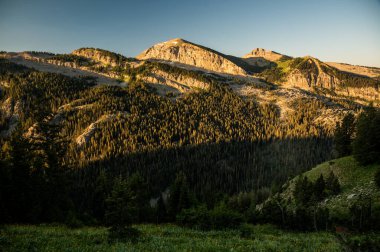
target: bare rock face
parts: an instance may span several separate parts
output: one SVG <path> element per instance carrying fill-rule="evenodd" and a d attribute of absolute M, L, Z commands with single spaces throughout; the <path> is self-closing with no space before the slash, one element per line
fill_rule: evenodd
<path fill-rule="evenodd" d="M 294 87 L 297 87 L 305 89 L 310 89 L 314 87 L 324 88 L 334 90 L 339 83 L 340 83 L 340 80 L 333 76 L 329 75 L 325 73 L 314 74 L 312 73 L 304 74 L 299 71 L 299 70 L 294 70 L 288 77 L 287 82 L 286 80 L 286 85 Z"/>
<path fill-rule="evenodd" d="M 51 64 L 59 66 L 74 68 L 78 68 L 80 67 L 77 63 L 73 62 L 63 62 L 59 60 L 56 60 L 48 59 L 43 61 L 46 63 Z"/>
<path fill-rule="evenodd" d="M 80 56 L 91 59 L 97 62 L 100 62 L 107 65 L 116 66 L 118 62 L 116 62 L 115 58 L 114 58 L 109 55 L 106 54 L 104 50 L 101 50 L 93 48 L 81 48 L 76 50 L 75 50 L 71 53 L 74 55 Z"/>
<path fill-rule="evenodd" d="M 340 84 L 340 80 L 334 76 L 327 73 L 321 68 L 321 62 L 316 59 L 310 57 L 307 58 L 307 62 L 310 67 L 307 70 L 295 69 L 289 74 L 285 83 L 286 86 L 297 87 L 304 89 L 312 89 L 316 87 L 321 88 L 332 90 L 335 90 L 338 85 Z"/>
<path fill-rule="evenodd" d="M 8 121 L 8 129 L 2 130 L 0 133 L 0 137 L 5 138 L 9 138 L 12 134 L 18 124 L 19 120 L 19 116 L 21 112 L 22 105 L 20 101 L 15 102 L 12 98 L 8 98 L 1 104 L 0 111 L 3 115 Z"/>
<path fill-rule="evenodd" d="M 181 63 L 216 72 L 238 75 L 245 75 L 246 71 L 230 60 L 229 60 L 227 56 L 212 50 L 189 42 L 181 39 L 174 39 L 169 41 L 157 44 L 153 46 L 137 56 L 137 59 L 144 60 L 161 60 Z"/>
<path fill-rule="evenodd" d="M 329 62 L 325 62 L 325 63 L 342 71 L 348 72 L 360 75 L 371 77 L 376 77 L 380 76 L 380 68 L 375 67 L 371 67 L 352 65 L 343 63 Z"/>
<path fill-rule="evenodd" d="M 277 61 L 284 57 L 289 57 L 273 51 L 262 49 L 264 48 L 256 48 L 244 56 L 243 57 L 243 58 L 247 63 L 255 66 L 264 67 L 270 65 L 272 61 L 273 62 Z"/>
<path fill-rule="evenodd" d="M 205 82 L 187 76 L 172 74 L 160 70 L 156 70 L 151 72 L 148 76 L 142 78 L 142 79 L 145 83 L 154 84 L 161 84 L 165 85 L 170 86 L 178 90 L 182 93 L 189 91 L 194 88 L 205 89 L 209 87 L 209 84 Z"/>
<path fill-rule="evenodd" d="M 126 112 L 118 112 L 115 114 L 105 115 L 101 116 L 98 120 L 92 123 L 76 138 L 76 142 L 78 147 L 81 147 L 90 141 L 91 137 L 94 135 L 97 130 L 99 130 L 101 126 L 109 121 L 114 120 L 119 118 L 130 115 Z"/>

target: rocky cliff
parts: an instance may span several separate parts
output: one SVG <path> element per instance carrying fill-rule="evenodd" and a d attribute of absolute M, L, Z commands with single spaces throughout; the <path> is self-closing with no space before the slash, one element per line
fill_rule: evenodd
<path fill-rule="evenodd" d="M 279 53 L 261 48 L 256 48 L 249 53 L 243 56 L 243 59 L 249 64 L 256 66 L 263 67 L 268 66 L 273 62 L 277 61 L 284 58 L 290 58 L 289 56 L 283 55 Z"/>
<path fill-rule="evenodd" d="M 180 63 L 216 72 L 238 75 L 245 75 L 246 71 L 241 67 L 223 54 L 196 44 L 191 43 L 182 39 L 174 39 L 161 43 L 155 45 L 141 53 L 141 54 L 136 57 L 141 60 L 162 60 Z"/>
<path fill-rule="evenodd" d="M 74 55 L 81 56 L 92 60 L 96 62 L 99 62 L 103 64 L 108 65 L 115 66 L 122 62 L 126 58 L 123 56 L 115 53 L 100 49 L 94 48 L 81 48 L 76 50 L 75 50 L 71 53 Z"/>
<path fill-rule="evenodd" d="M 197 79 L 182 75 L 174 74 L 165 72 L 161 70 L 155 70 L 151 72 L 146 76 L 142 77 L 141 79 L 144 83 L 153 84 L 159 84 L 166 85 L 172 87 L 182 93 L 188 92 L 192 89 L 205 89 L 209 87 L 209 84 L 206 82 L 198 80 Z"/>
<path fill-rule="evenodd" d="M 316 88 L 314 87 L 324 88 L 332 90 L 335 90 L 337 86 L 342 82 L 329 71 L 326 71 L 326 66 L 322 70 L 321 64 L 325 64 L 314 58 L 310 57 L 305 57 L 303 62 L 294 67 L 288 75 L 285 84 L 289 86 L 297 87 L 305 89 Z"/>

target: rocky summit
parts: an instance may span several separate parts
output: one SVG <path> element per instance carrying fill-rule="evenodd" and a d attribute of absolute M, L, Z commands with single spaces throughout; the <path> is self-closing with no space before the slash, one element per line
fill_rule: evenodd
<path fill-rule="evenodd" d="M 208 48 L 178 38 L 157 44 L 142 52 L 136 59 L 145 60 L 160 60 L 180 63 L 211 71 L 215 72 L 239 75 L 245 75 L 246 71 L 231 60 L 230 60 L 228 56 Z"/>

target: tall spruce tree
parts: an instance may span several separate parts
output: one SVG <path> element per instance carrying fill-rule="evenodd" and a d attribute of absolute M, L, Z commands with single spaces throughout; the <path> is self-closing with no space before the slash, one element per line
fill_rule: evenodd
<path fill-rule="evenodd" d="M 374 180 L 376 184 L 378 187 L 379 189 L 380 187 L 380 169 L 378 169 L 378 170 L 375 174 Z"/>
<path fill-rule="evenodd" d="M 7 195 L 3 196 L 7 203 L 8 212 L 10 220 L 17 222 L 30 222 L 30 208 L 37 202 L 31 202 L 32 185 L 30 180 L 31 166 L 30 162 L 32 158 L 29 142 L 23 137 L 21 128 L 17 128 L 10 139 L 9 144 L 4 150 L 7 157 L 6 167 L 2 167 L 2 171 L 5 168 L 4 172 L 7 173 L 9 185 L 4 188 Z"/>
<path fill-rule="evenodd" d="M 107 224 L 111 227 L 110 232 L 110 238 L 119 240 L 126 239 L 128 234 L 128 230 L 136 219 L 138 215 L 138 211 L 137 202 L 135 201 L 134 194 L 128 186 L 128 182 L 120 177 L 115 180 L 110 196 L 106 199 L 106 203 L 107 207 L 105 215 Z"/>
<path fill-rule="evenodd" d="M 328 195 L 338 195 L 341 190 L 339 180 L 332 171 L 331 171 L 329 175 L 326 180 L 326 190 Z"/>
<path fill-rule="evenodd" d="M 169 210 L 172 218 L 176 218 L 175 217 L 181 210 L 186 209 L 191 207 L 194 201 L 188 185 L 186 176 L 183 172 L 179 172 L 181 173 L 178 173 L 175 180 L 170 189 L 169 206 Z"/>
<path fill-rule="evenodd" d="M 128 178 L 127 185 L 129 192 L 130 192 L 134 202 L 137 209 L 137 213 L 136 220 L 137 222 L 146 221 L 147 219 L 149 208 L 149 195 L 148 186 L 146 182 L 144 180 L 140 173 L 139 174 L 138 172 L 133 174 Z"/>
<path fill-rule="evenodd" d="M 316 200 L 319 201 L 321 201 L 325 196 L 325 181 L 323 175 L 321 174 L 315 182 L 313 186 L 314 191 L 313 192 L 314 195 Z"/>
<path fill-rule="evenodd" d="M 369 107 L 363 112 L 359 116 L 357 122 L 357 130 L 356 137 L 353 143 L 353 153 L 355 158 L 359 163 L 363 165 L 367 165 L 373 163 L 380 162 L 380 111 L 373 107 Z"/>
<path fill-rule="evenodd" d="M 67 150 L 67 146 L 68 142 L 60 135 L 60 130 L 59 126 L 51 124 L 46 121 L 41 121 L 36 127 L 37 134 L 30 136 L 34 152 L 38 153 L 35 167 L 40 170 L 36 180 L 38 184 L 36 186 L 40 188 L 41 198 L 42 204 L 41 219 L 45 221 L 62 221 L 65 219 L 68 212 L 72 207 L 72 203 L 69 197 L 69 188 L 70 184 L 67 167 L 63 163 L 64 157 Z"/>
<path fill-rule="evenodd" d="M 341 123 L 338 122 L 336 126 L 334 138 L 334 144 L 335 150 L 337 153 L 339 157 L 347 156 L 351 154 L 352 152 L 352 141 L 354 136 L 355 128 L 355 118 L 353 114 L 352 113 L 348 113 L 343 119 Z"/>

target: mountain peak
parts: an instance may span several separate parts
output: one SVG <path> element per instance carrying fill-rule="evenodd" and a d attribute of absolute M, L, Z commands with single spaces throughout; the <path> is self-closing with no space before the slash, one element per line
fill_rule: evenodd
<path fill-rule="evenodd" d="M 216 72 L 238 75 L 245 75 L 246 71 L 240 66 L 230 57 L 214 50 L 185 40 L 181 38 L 177 38 L 156 44 L 146 50 L 136 57 L 141 60 L 160 60 L 183 64 L 198 68 Z"/>
<path fill-rule="evenodd" d="M 255 48 L 249 53 L 242 57 L 245 58 L 259 58 L 259 57 L 269 61 L 276 61 L 280 59 L 285 56 L 285 57 L 289 57 L 282 54 L 275 52 L 276 51 L 267 50 L 263 48 Z"/>

